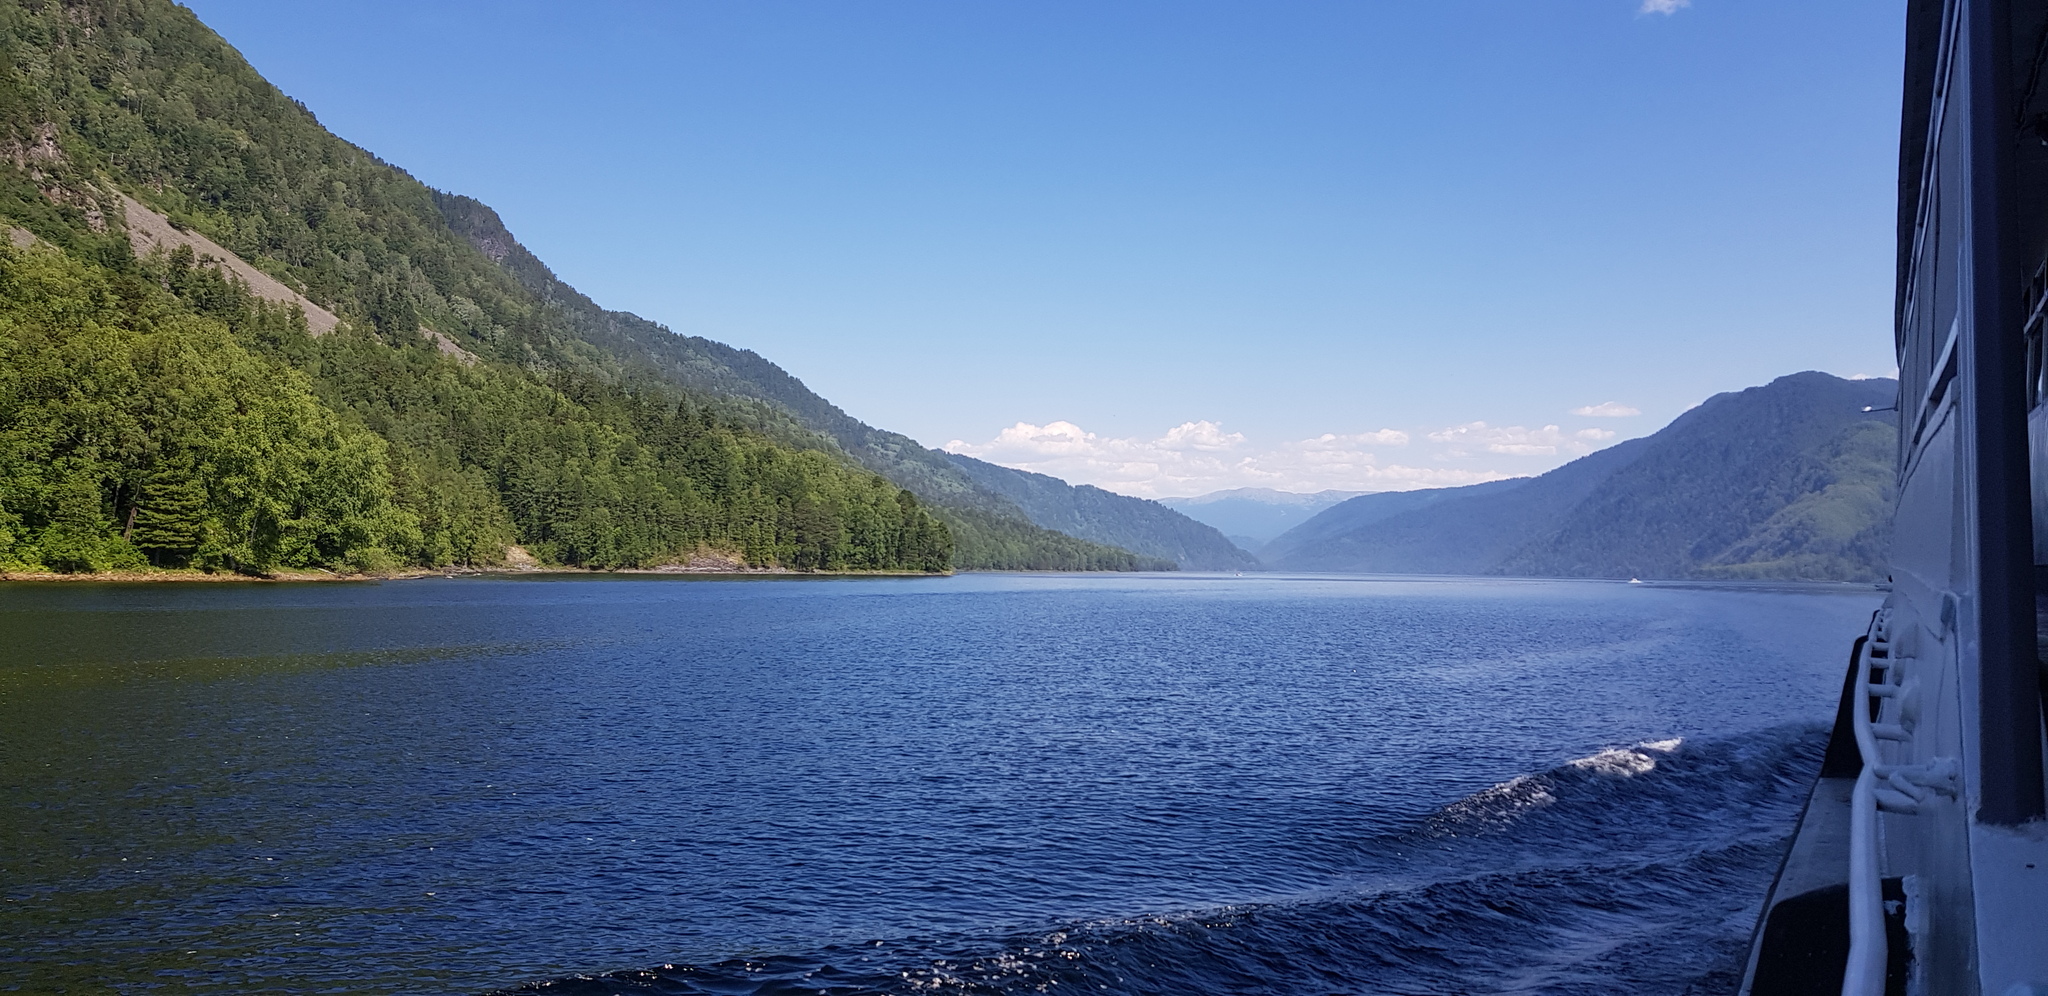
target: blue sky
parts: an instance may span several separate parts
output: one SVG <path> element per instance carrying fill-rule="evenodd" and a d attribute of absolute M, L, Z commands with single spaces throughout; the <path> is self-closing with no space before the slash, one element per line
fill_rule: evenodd
<path fill-rule="evenodd" d="M 1454 483 L 1543 470 L 1596 446 L 1652 431 L 1707 396 L 1805 369 L 1888 375 L 1901 0 L 1431 0 L 1425 3 L 980 0 L 709 4 L 194 0 L 192 9 L 333 130 L 435 186 L 481 197 L 557 272 L 604 304 L 764 354 L 860 419 L 939 445 L 1140 495 L 1175 495 L 1243 485 L 1364 490 Z"/>

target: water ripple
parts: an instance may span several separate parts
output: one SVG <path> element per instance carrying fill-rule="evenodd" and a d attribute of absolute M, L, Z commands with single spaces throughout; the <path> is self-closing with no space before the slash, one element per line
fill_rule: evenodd
<path fill-rule="evenodd" d="M 1868 592 L 1300 578 L 978 576 L 879 583 L 687 580 L 435 581 L 385 585 L 0 588 L 0 988 L 365 993 L 536 992 L 1167 992 L 1678 993 L 1726 979 L 1813 765 L 1844 647 L 1875 600 Z"/>

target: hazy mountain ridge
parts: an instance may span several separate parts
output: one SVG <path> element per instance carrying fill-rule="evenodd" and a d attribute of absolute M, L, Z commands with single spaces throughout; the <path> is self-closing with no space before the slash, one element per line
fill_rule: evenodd
<path fill-rule="evenodd" d="M 1125 549 L 1187 569 L 1214 571 L 1260 569 L 1261 562 L 1213 528 L 1157 502 L 1118 494 L 1087 485 L 1073 486 L 1050 476 L 1007 468 L 962 455 L 951 455 L 952 462 L 980 485 L 1017 503 L 1037 525 Z"/>
<path fill-rule="evenodd" d="M 1309 494 L 1248 487 L 1212 492 L 1194 497 L 1158 499 L 1160 504 L 1217 529 L 1242 548 L 1256 553 L 1260 547 L 1321 511 L 1348 499 L 1359 496 L 1362 492 L 1327 490 Z"/>
<path fill-rule="evenodd" d="M 1366 495 L 1330 508 L 1269 544 L 1260 554 L 1270 566 L 1292 570 L 1441 574 L 1490 574 L 1533 536 L 1548 529 L 1610 474 L 1636 456 L 1641 440 L 1632 440 L 1596 453 L 1536 478 L 1517 479 L 1453 488 Z"/>
<path fill-rule="evenodd" d="M 1893 414 L 1861 410 L 1890 405 L 1896 393 L 1895 380 L 1850 381 L 1811 371 L 1781 378 L 1761 387 L 1716 395 L 1654 434 L 1597 452 L 1538 477 L 1449 489 L 1368 495 L 1335 506 L 1268 545 L 1261 558 L 1282 569 L 1371 572 L 1663 578 L 1722 577 L 1876 580 L 1884 577 L 1892 487 Z"/>

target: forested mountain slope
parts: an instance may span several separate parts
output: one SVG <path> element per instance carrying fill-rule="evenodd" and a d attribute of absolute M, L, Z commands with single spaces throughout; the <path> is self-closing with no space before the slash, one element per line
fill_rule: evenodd
<path fill-rule="evenodd" d="M 607 355 L 686 389 L 719 399 L 738 417 L 796 445 L 816 444 L 821 437 L 864 466 L 915 492 L 939 509 L 959 543 L 958 559 L 963 567 L 993 569 L 1167 569 L 1173 558 L 1141 555 L 1047 528 L 1009 499 L 978 484 L 949 461 L 948 455 L 900 434 L 867 426 L 806 387 L 802 382 L 759 354 L 700 337 L 679 335 L 632 313 L 605 310 L 562 281 L 511 234 L 495 211 L 466 195 L 434 194 L 450 227 L 575 325 L 581 340 L 602 346 Z"/>
<path fill-rule="evenodd" d="M 1881 580 L 1889 541 L 1895 437 L 1892 412 L 1862 412 L 1891 405 L 1898 385 L 1889 379 L 1850 381 L 1810 371 L 1781 378 L 1766 386 L 1714 396 L 1651 436 L 1589 455 L 1539 477 L 1450 489 L 1364 496 L 1334 507 L 1279 538 L 1261 552 L 1269 564 L 1288 569 L 1377 572 L 1669 578 L 1704 577 Z"/>
<path fill-rule="evenodd" d="M 165 0 L 0 1 L 0 218 L 14 235 L 0 257 L 0 353 L 0 564 L 76 569 L 150 561 L 240 568 L 489 562 L 515 540 L 558 562 L 604 567 L 668 562 L 703 546 L 782 566 L 927 570 L 948 567 L 1135 568 L 1137 556 L 1034 527 L 1010 504 L 963 483 L 945 461 L 914 445 L 892 461 L 887 438 L 869 444 L 820 426 L 838 412 L 761 358 L 601 309 L 559 282 L 506 236 L 491 253 L 488 208 L 432 190 L 322 129 L 311 113 L 273 88 L 188 11 Z M 181 251 L 135 256 L 128 241 L 127 197 L 215 244 L 315 307 L 283 307 L 248 294 L 250 271 Z"/>
<path fill-rule="evenodd" d="M 1890 541 L 1896 445 L 1895 411 L 1862 412 L 1862 408 L 1894 405 L 1898 382 L 1888 379 L 1851 381 L 1810 371 L 1785 377 L 1763 387 L 1715 396 L 1649 438 L 1641 457 L 1606 480 L 1545 535 L 1536 536 L 1499 566 L 1504 573 L 1568 576 L 1707 577 L 1795 577 L 1882 580 Z"/>
<path fill-rule="evenodd" d="M 951 556 L 946 531 L 906 491 L 818 452 L 792 450 L 680 400 L 566 378 L 550 386 L 508 366 L 463 364 L 428 347 L 398 350 L 348 328 L 314 339 L 299 312 L 264 304 L 183 253 L 100 267 L 45 242 L 19 248 L 0 245 L 0 568 L 84 571 L 160 565 L 263 572 L 282 567 L 368 569 L 497 561 L 516 538 L 545 560 L 596 567 L 647 566 L 713 550 L 754 564 L 809 569 L 946 570 Z"/>
<path fill-rule="evenodd" d="M 1050 476 L 1007 468 L 966 456 L 950 455 L 952 462 L 978 484 L 1016 503 L 1036 524 L 1178 565 L 1182 569 L 1214 571 L 1260 569 L 1260 561 L 1214 529 L 1157 502 L 1112 493 L 1092 486 L 1073 486 Z"/>

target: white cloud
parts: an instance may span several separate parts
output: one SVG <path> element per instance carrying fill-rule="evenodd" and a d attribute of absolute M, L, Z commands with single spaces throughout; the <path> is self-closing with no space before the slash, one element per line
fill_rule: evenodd
<path fill-rule="evenodd" d="M 1547 425 L 1535 430 L 1520 426 L 1494 427 L 1481 420 L 1429 433 L 1428 440 L 1445 445 L 1448 456 L 1466 456 L 1477 450 L 1495 454 L 1518 456 L 1551 456 L 1564 452 L 1581 453 L 1590 451 L 1585 444 L 1566 436 L 1558 425 Z"/>
<path fill-rule="evenodd" d="M 1258 442 L 1206 419 L 1180 423 L 1153 437 L 1116 437 L 1093 433 L 1070 421 L 1013 424 L 982 444 L 953 439 L 942 449 L 1009 467 L 1142 497 L 1186 496 L 1239 487 L 1260 487 L 1296 492 L 1331 490 L 1380 491 L 1463 485 L 1538 473 L 1607 444 L 1619 435 L 1611 429 L 1591 428 L 1569 432 L 1558 426 L 1493 426 L 1481 420 L 1427 432 L 1387 428 L 1357 433 L 1330 433 L 1279 443 Z"/>
<path fill-rule="evenodd" d="M 1405 446 L 1411 441 L 1408 433 L 1391 429 L 1384 429 L 1374 432 L 1349 435 L 1324 434 L 1295 444 L 1303 449 L 1340 449 L 1348 447 L 1381 446 Z"/>
<path fill-rule="evenodd" d="M 1590 405 L 1570 410 L 1570 414 L 1589 417 L 1628 417 L 1640 415 L 1640 409 L 1613 401 L 1608 401 L 1597 405 Z"/>
<path fill-rule="evenodd" d="M 1670 15 L 1675 14 L 1678 10 L 1691 6 L 1691 0 L 1644 0 L 1639 8 L 1639 14 L 1659 14 Z"/>
<path fill-rule="evenodd" d="M 1202 420 L 1195 422 L 1186 422 L 1169 430 L 1157 443 L 1167 449 L 1177 451 L 1225 452 L 1236 448 L 1245 442 L 1245 437 L 1239 433 L 1224 434 L 1217 423 Z"/>
<path fill-rule="evenodd" d="M 1091 484 L 1122 493 L 1148 497 L 1197 494 L 1228 488 L 1253 486 L 1303 492 L 1331 489 L 1374 491 L 1461 485 L 1514 476 L 1491 468 L 1423 467 L 1380 463 L 1378 450 L 1408 446 L 1410 434 L 1393 428 L 1353 434 L 1326 433 L 1312 438 L 1265 446 L 1253 445 L 1242 433 L 1226 432 L 1220 424 L 1203 420 L 1181 423 L 1153 439 L 1100 436 L 1066 420 L 1037 425 L 1020 421 L 981 445 L 953 439 L 942 449 L 1018 469 L 1047 474 L 1078 484 Z"/>

